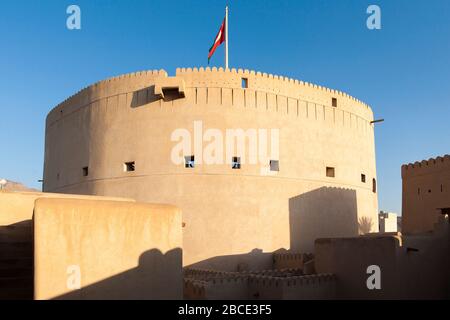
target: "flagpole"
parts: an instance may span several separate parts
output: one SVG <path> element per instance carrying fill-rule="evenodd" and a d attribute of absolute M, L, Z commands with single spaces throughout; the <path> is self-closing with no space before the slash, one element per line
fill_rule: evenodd
<path fill-rule="evenodd" d="M 225 11 L 226 11 L 225 20 L 225 69 L 227 69 L 229 68 L 228 59 L 228 38 L 228 6 L 226 6 Z"/>

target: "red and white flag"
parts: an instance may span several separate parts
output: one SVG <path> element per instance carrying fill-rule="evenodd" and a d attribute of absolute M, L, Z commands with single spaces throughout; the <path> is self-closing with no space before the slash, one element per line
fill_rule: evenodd
<path fill-rule="evenodd" d="M 215 39 L 213 44 L 209 50 L 208 59 L 208 65 L 210 60 L 210 59 L 214 53 L 217 48 L 218 47 L 223 43 L 226 41 L 226 18 L 225 18 Z"/>

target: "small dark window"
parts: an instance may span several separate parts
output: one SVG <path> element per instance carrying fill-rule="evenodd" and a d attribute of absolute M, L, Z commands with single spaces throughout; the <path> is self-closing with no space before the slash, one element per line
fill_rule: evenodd
<path fill-rule="evenodd" d="M 431 193 L 432 192 L 430 188 L 428 191 L 428 193 Z"/>
<path fill-rule="evenodd" d="M 83 175 L 84 176 L 88 176 L 89 172 L 89 168 L 87 167 L 83 167 L 82 171 Z"/>
<path fill-rule="evenodd" d="M 337 107 L 337 98 L 332 98 L 332 107 Z"/>
<path fill-rule="evenodd" d="M 132 162 L 125 162 L 124 165 L 124 171 L 127 172 L 131 172 L 135 171 L 135 163 L 134 161 Z"/>
<path fill-rule="evenodd" d="M 194 168 L 195 166 L 195 159 L 194 155 L 190 155 L 192 156 L 185 156 L 185 168 Z"/>
<path fill-rule="evenodd" d="M 377 191 L 376 179 L 374 178 L 372 181 L 372 189 L 373 193 L 376 193 Z"/>
<path fill-rule="evenodd" d="M 365 174 L 361 174 L 361 182 L 366 183 L 366 175 Z"/>
<path fill-rule="evenodd" d="M 56 177 L 58 181 L 60 178 L 60 173 L 57 173 L 57 177 Z"/>
<path fill-rule="evenodd" d="M 419 187 L 418 189 L 418 195 L 420 195 L 420 191 L 421 191 Z"/>
<path fill-rule="evenodd" d="M 326 167 L 326 176 L 329 177 L 335 177 L 335 168 L 333 167 Z"/>
<path fill-rule="evenodd" d="M 246 88 L 248 88 L 248 79 L 246 78 L 242 78 L 241 87 L 245 89 Z"/>
<path fill-rule="evenodd" d="M 279 160 L 270 160 L 270 171 L 279 171 Z"/>
<path fill-rule="evenodd" d="M 443 191 L 443 185 L 441 183 L 440 189 L 442 193 Z"/>
<path fill-rule="evenodd" d="M 241 169 L 241 158 L 239 157 L 232 157 L 232 169 Z"/>

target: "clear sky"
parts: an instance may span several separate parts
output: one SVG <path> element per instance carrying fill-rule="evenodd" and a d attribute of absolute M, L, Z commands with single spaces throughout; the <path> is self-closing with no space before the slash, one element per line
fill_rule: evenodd
<path fill-rule="evenodd" d="M 375 118 L 385 118 L 385 122 L 376 126 L 376 146 L 380 209 L 401 212 L 401 164 L 450 153 L 450 0 L 388 0 L 384 1 L 346 0 L 296 0 L 286 1 L 240 0 L 230 2 L 230 67 L 239 67 L 297 78 L 347 92 L 373 107 Z M 96 81 L 119 74 L 150 69 L 164 69 L 172 75 L 177 67 L 206 66 L 207 54 L 223 18 L 226 1 L 212 0 L 171 1 L 141 0 L 112 0 L 80 1 L 49 0 L 45 1 L 2 1 L 0 13 L 0 176 L 39 188 L 38 179 L 42 179 L 45 118 L 50 109 L 76 91 Z M 81 7 L 82 30 L 68 30 L 66 26 L 66 9 L 71 3 Z M 381 7 L 382 30 L 369 30 L 366 26 L 367 8 L 372 3 Z M 211 61 L 211 65 L 221 66 L 224 59 L 221 47 Z"/>

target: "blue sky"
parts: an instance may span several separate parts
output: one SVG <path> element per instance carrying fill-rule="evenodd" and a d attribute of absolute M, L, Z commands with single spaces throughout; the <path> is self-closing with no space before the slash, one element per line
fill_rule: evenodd
<path fill-rule="evenodd" d="M 380 209 L 401 212 L 401 164 L 450 153 L 450 0 L 394 0 L 380 1 L 348 0 L 230 1 L 230 67 L 239 67 L 288 76 L 345 91 L 371 105 L 377 118 L 385 118 L 385 122 L 376 126 L 376 145 Z M 226 1 L 202 0 L 181 1 L 121 0 L 71 1 L 56 0 L 52 1 L 2 1 L 0 13 L 0 130 L 0 176 L 40 188 L 37 180 L 42 178 L 45 116 L 51 108 L 81 88 L 104 78 L 133 71 L 164 68 L 172 75 L 177 67 L 206 66 L 208 50 L 221 22 Z M 371 31 L 366 28 L 366 9 L 371 4 L 380 5 L 382 13 L 382 30 Z M 82 12 L 82 30 L 71 31 L 66 28 L 66 8 L 71 4 L 79 5 Z M 210 63 L 221 67 L 223 58 L 220 48 Z"/>

